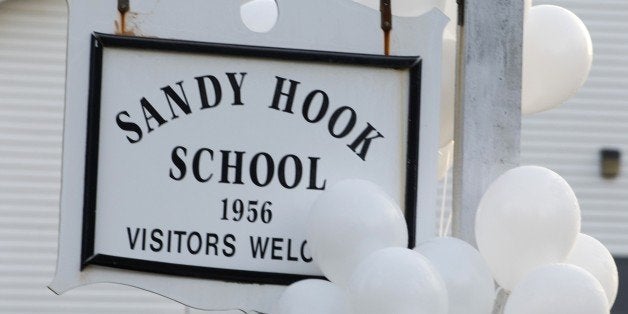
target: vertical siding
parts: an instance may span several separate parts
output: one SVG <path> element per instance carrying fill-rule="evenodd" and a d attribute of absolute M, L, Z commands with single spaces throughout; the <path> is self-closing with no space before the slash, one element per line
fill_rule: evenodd
<path fill-rule="evenodd" d="M 74 290 L 62 296 L 53 295 L 46 287 L 52 279 L 55 269 L 57 249 L 62 129 L 64 93 L 67 12 L 65 0 L 8 0 L 0 4 L 0 313 L 184 313 L 183 306 L 161 297 L 136 289 L 115 285 L 95 285 Z"/>
<path fill-rule="evenodd" d="M 622 160 L 624 168 L 628 166 L 626 155 L 628 151 L 628 0 L 544 0 L 534 4 L 554 4 L 570 9 L 583 20 L 591 32 L 594 50 L 594 60 L 589 80 L 576 96 L 558 109 L 524 118 L 522 134 L 522 163 L 542 165 L 554 170 L 566 178 L 574 189 L 579 199 L 583 215 L 583 231 L 601 240 L 617 257 L 628 257 L 628 169 L 624 169 L 618 178 L 610 180 L 600 177 L 599 158 L 600 149 L 608 147 L 620 149 L 623 153 Z"/>

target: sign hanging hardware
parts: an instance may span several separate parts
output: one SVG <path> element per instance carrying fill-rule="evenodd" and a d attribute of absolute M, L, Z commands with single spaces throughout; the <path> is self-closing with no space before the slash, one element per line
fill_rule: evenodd
<path fill-rule="evenodd" d="M 127 15 L 130 11 L 130 0 L 118 0 L 118 8 L 117 8 L 120 15 L 120 22 L 118 26 L 118 33 L 121 35 L 126 35 L 130 33 L 131 32 L 127 32 L 126 21 L 126 17 Z"/>
<path fill-rule="evenodd" d="M 130 9 L 130 1 L 128 0 L 118 0 L 118 11 L 122 14 L 123 14 L 127 13 Z"/>
<path fill-rule="evenodd" d="M 460 26 L 464 26 L 464 18 L 465 4 L 465 0 L 457 0 L 458 10 L 458 25 Z"/>
<path fill-rule="evenodd" d="M 391 0 L 380 0 L 381 23 L 381 27 L 384 33 L 384 52 L 386 56 L 390 55 L 390 33 L 392 29 L 392 17 Z"/>

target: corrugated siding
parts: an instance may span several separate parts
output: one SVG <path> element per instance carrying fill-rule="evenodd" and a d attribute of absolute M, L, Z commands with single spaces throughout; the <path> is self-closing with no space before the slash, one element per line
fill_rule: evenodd
<path fill-rule="evenodd" d="M 547 0 L 534 2 L 537 4 L 554 4 L 570 9 L 583 20 L 591 32 L 594 49 L 594 60 L 589 80 L 574 98 L 560 108 L 543 113 L 524 118 L 522 134 L 522 163 L 542 165 L 554 170 L 566 178 L 577 194 L 583 212 L 583 231 L 599 239 L 608 246 L 616 256 L 628 257 L 628 169 L 624 169 L 618 179 L 608 180 L 600 177 L 599 158 L 599 150 L 606 147 L 617 148 L 623 152 L 623 167 L 628 166 L 628 89 L 628 0 Z"/>
<path fill-rule="evenodd" d="M 64 0 L 9 0 L 0 4 L 0 313 L 184 313 L 184 307 L 177 303 L 141 290 L 117 285 L 95 285 L 74 290 L 62 296 L 56 296 L 46 288 L 53 278 L 56 262 L 59 211 L 58 206 L 59 198 L 64 91 L 67 8 Z"/>

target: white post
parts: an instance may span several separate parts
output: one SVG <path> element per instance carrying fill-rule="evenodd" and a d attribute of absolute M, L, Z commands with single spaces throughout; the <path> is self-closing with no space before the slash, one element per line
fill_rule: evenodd
<path fill-rule="evenodd" d="M 474 227 L 477 207 L 482 196 L 488 186 L 494 179 L 505 171 L 518 165 L 520 152 L 522 47 L 523 37 L 524 0 L 459 0 L 458 56 L 456 108 L 453 204 L 453 235 L 476 246 Z M 505 294 L 499 295 L 495 313 L 499 313 L 505 299 Z"/>
<path fill-rule="evenodd" d="M 523 0 L 483 0 L 481 1 L 469 1 L 459 8 L 465 11 L 459 22 L 459 52 L 456 111 L 454 177 L 453 203 L 454 207 L 453 226 L 454 235 L 475 245 L 474 225 L 476 209 L 480 199 L 488 186 L 497 176 L 518 164 L 520 150 L 522 49 L 523 31 Z"/>

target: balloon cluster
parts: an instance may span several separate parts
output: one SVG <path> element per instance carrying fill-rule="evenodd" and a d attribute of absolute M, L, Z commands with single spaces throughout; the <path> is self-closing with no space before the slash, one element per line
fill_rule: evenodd
<path fill-rule="evenodd" d="M 407 314 L 492 314 L 497 287 L 509 293 L 504 314 L 608 314 L 616 298 L 618 286 L 617 268 L 609 251 L 597 240 L 580 232 L 580 209 L 574 193 L 565 180 L 550 170 L 539 167 L 520 167 L 505 173 L 492 184 L 481 201 L 477 214 L 476 233 L 479 251 L 463 241 L 452 238 L 436 238 L 420 244 L 413 250 L 407 249 L 408 235 L 404 216 L 395 202 L 378 186 L 363 180 L 347 180 L 340 182 L 321 195 L 311 209 L 307 235 L 314 260 L 328 280 L 305 280 L 288 287 L 277 304 L 273 314 L 379 314 L 384 313 Z M 551 109 L 563 103 L 575 94 L 587 79 L 592 63 L 591 37 L 585 25 L 575 14 L 563 8 L 550 5 L 531 6 L 531 0 L 525 0 L 522 108 L 524 115 Z M 422 1 L 392 0 L 393 14 L 401 16 L 418 16 L 437 6 L 452 19 L 444 34 L 441 101 L 441 126 L 439 176 L 443 178 L 452 163 L 456 40 L 455 31 L 456 5 L 454 0 L 432 0 Z M 380 0 L 353 0 L 378 10 Z"/>
<path fill-rule="evenodd" d="M 446 314 L 450 313 L 487 314 L 492 310 L 495 294 L 495 285 L 488 266 L 477 250 L 465 242 L 454 238 L 436 238 L 421 244 L 413 250 L 407 248 L 408 240 L 407 227 L 403 213 L 395 201 L 376 185 L 364 180 L 351 179 L 339 182 L 321 195 L 312 206 L 308 220 L 307 237 L 314 260 L 330 282 L 321 280 L 308 280 L 299 282 L 289 287 L 280 299 L 273 314 L 348 314 L 352 313 L 369 314 L 393 313 L 398 314 Z"/>
<path fill-rule="evenodd" d="M 491 314 L 494 306 L 496 294 L 496 283 L 510 294 L 504 314 L 608 314 L 617 295 L 618 283 L 617 269 L 611 254 L 599 241 L 580 233 L 580 209 L 573 191 L 563 178 L 546 168 L 527 166 L 507 171 L 491 185 L 482 199 L 477 212 L 476 232 L 479 251 L 463 241 L 446 237 L 435 238 L 420 244 L 412 250 L 407 248 L 408 234 L 405 219 L 399 207 L 381 188 L 367 181 L 354 179 L 341 181 L 322 194 L 312 206 L 307 227 L 307 236 L 313 258 L 328 280 L 305 280 L 288 287 L 277 304 L 273 314 L 379 314 L 383 313 L 408 314 Z"/>
<path fill-rule="evenodd" d="M 480 252 L 487 262 L 496 281 L 501 288 L 511 292 L 505 308 L 504 314 L 522 314 L 526 313 L 545 314 L 607 314 L 615 301 L 618 288 L 618 275 L 616 265 L 610 253 L 600 242 L 589 236 L 580 233 L 580 208 L 573 190 L 561 176 L 545 168 L 533 166 L 526 166 L 513 169 L 500 176 L 487 190 L 480 203 L 476 218 L 476 238 Z"/>

